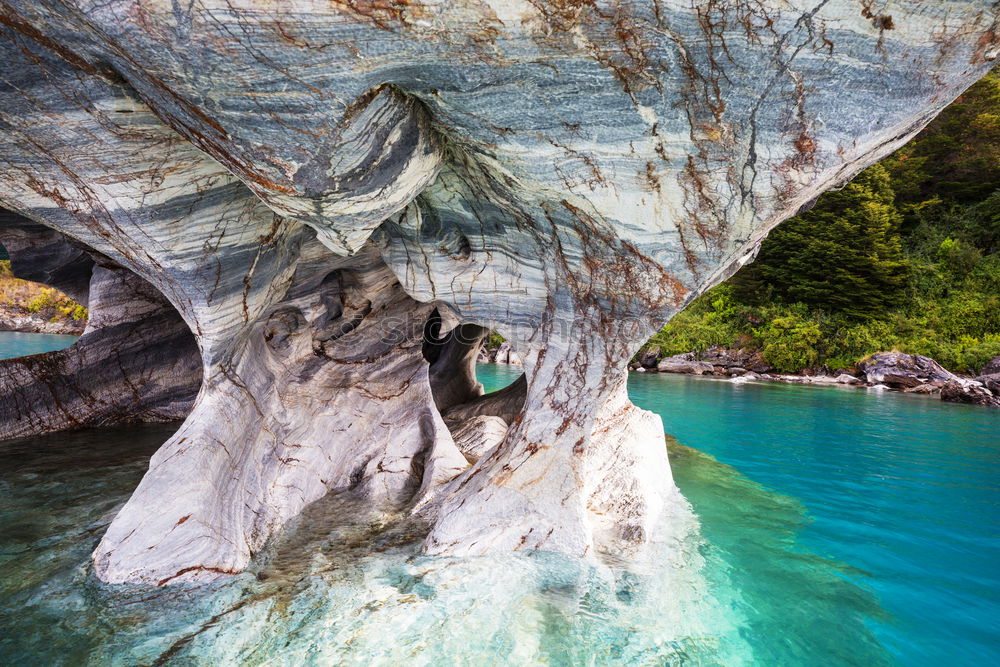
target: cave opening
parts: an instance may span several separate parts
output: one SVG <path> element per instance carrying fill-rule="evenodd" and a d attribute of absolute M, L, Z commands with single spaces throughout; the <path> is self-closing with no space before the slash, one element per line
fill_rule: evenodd
<path fill-rule="evenodd" d="M 520 416 L 524 408 L 526 389 L 526 380 L 523 372 L 518 379 L 510 378 L 498 389 L 496 380 L 503 377 L 494 373 L 490 377 L 490 391 L 478 380 L 480 352 L 492 331 L 476 324 L 459 322 L 457 317 L 440 307 L 435 309 L 425 323 L 422 350 L 423 357 L 429 364 L 428 376 L 435 403 L 458 448 L 470 463 L 474 463 L 502 440 L 511 424 Z"/>
<path fill-rule="evenodd" d="M 40 348 L 24 347 L 23 354 L 0 360 L 0 439 L 132 422 L 169 422 L 187 417 L 203 382 L 201 356 L 193 332 L 167 298 L 143 278 L 104 255 L 71 238 L 8 210 L 0 210 L 0 237 L 9 256 L 11 280 L 39 285 L 40 291 L 27 308 L 46 315 L 52 312 L 80 320 L 74 333 Z"/>

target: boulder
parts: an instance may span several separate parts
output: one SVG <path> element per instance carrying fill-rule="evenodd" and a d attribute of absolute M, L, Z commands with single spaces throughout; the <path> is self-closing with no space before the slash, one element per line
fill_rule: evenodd
<path fill-rule="evenodd" d="M 494 363 L 499 363 L 515 365 L 522 365 L 521 359 L 513 349 L 509 341 L 505 341 L 495 350 Z"/>
<path fill-rule="evenodd" d="M 734 368 L 747 369 L 760 373 L 772 370 L 771 366 L 764 361 L 760 352 L 746 349 L 734 349 L 711 346 L 697 356 L 698 360 L 705 361 L 717 367 L 730 370 Z M 720 374 L 726 374 L 724 369 Z"/>
<path fill-rule="evenodd" d="M 940 392 L 941 387 L 931 384 L 922 384 L 915 387 L 911 387 L 904 389 L 904 393 L 925 394 L 930 394 Z"/>
<path fill-rule="evenodd" d="M 687 355 L 677 355 L 661 360 L 657 366 L 658 372 L 681 373 L 686 374 L 701 375 L 706 373 L 710 374 L 714 372 L 714 366 L 710 363 L 702 361 L 696 361 L 679 358 Z"/>
<path fill-rule="evenodd" d="M 638 363 L 643 369 L 656 369 L 661 353 L 661 348 L 654 345 L 640 352 Z"/>
<path fill-rule="evenodd" d="M 1000 356 L 993 359 L 986 364 L 981 370 L 981 375 L 991 375 L 1000 374 Z"/>
<path fill-rule="evenodd" d="M 862 380 L 850 374 L 842 373 L 835 378 L 835 382 L 841 384 L 857 385 L 862 383 Z"/>
<path fill-rule="evenodd" d="M 873 355 L 858 365 L 870 385 L 885 384 L 895 388 L 915 387 L 922 384 L 935 384 L 940 386 L 949 381 L 957 379 L 955 375 L 945 369 L 932 359 L 924 356 L 892 352 L 881 352 Z"/>
<path fill-rule="evenodd" d="M 503 341 L 495 351 L 494 363 L 514 364 L 521 365 L 521 360 L 513 349 L 509 341 Z"/>
<path fill-rule="evenodd" d="M 974 379 L 982 384 L 993 393 L 1000 396 L 1000 372 L 981 375 Z"/>
<path fill-rule="evenodd" d="M 955 379 L 945 383 L 941 390 L 941 400 L 953 402 L 996 407 L 1000 407 L 1000 397 L 995 394 L 978 382 Z"/>

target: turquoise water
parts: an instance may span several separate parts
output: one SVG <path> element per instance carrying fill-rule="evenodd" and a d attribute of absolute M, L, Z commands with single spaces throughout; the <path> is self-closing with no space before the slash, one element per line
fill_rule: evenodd
<path fill-rule="evenodd" d="M 780 595 L 778 616 L 803 625 L 800 639 L 809 650 L 839 651 L 847 663 L 853 648 L 844 623 L 864 624 L 894 662 L 910 665 L 1000 664 L 1000 410 L 943 403 L 936 398 L 835 387 L 756 384 L 739 385 L 724 381 L 675 375 L 631 374 L 628 389 L 634 403 L 661 415 L 666 430 L 678 441 L 735 468 L 748 479 L 803 507 L 802 523 L 785 553 L 769 554 L 758 560 L 737 552 L 748 543 L 743 527 L 715 514 L 724 495 L 713 496 L 674 465 L 678 485 L 693 504 L 708 540 L 741 560 L 743 585 L 758 586 L 760 595 Z M 845 581 L 873 594 L 880 609 L 869 609 L 870 600 L 851 600 L 852 592 L 833 607 L 842 607 L 844 618 L 808 618 L 847 589 L 819 588 L 795 591 L 781 581 L 784 568 L 799 566 L 808 553 L 838 563 Z M 499 365 L 480 367 L 480 379 L 496 388 L 516 379 L 520 371 Z"/>
<path fill-rule="evenodd" d="M 742 385 L 683 377 L 635 375 L 629 387 L 636 403 L 658 411 L 679 442 L 669 443 L 674 478 L 689 501 L 675 508 L 670 530 L 649 561 L 628 567 L 594 566 L 547 553 L 456 560 L 423 557 L 418 548 L 427 527 L 405 516 L 368 510 L 348 497 L 330 496 L 312 505 L 260 554 L 246 573 L 215 583 L 151 588 L 103 585 L 91 575 L 88 555 L 145 470 L 149 457 L 178 424 L 128 426 L 0 442 L 0 664 L 527 665 L 765 664 L 769 665 L 996 664 L 998 660 L 998 442 L 1000 411 L 942 404 L 918 397 L 831 388 Z M 480 366 L 480 379 L 494 389 L 515 378 L 517 372 L 502 366 Z"/>
<path fill-rule="evenodd" d="M 0 331 L 0 359 L 24 356 L 63 349 L 71 345 L 77 340 L 79 336 L 71 335 L 45 334 L 26 333 L 7 331 Z"/>

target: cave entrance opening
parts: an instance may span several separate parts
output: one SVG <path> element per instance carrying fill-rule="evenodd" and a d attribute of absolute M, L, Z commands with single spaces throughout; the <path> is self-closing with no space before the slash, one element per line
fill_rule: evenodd
<path fill-rule="evenodd" d="M 0 236 L 10 257 L 10 280 L 37 286 L 38 293 L 25 307 L 49 317 L 54 313 L 81 320 L 73 334 L 48 343 L 46 349 L 22 349 L 28 356 L 11 354 L 0 362 L 0 439 L 129 422 L 164 422 L 186 418 L 203 383 L 201 355 L 190 327 L 162 293 L 136 273 L 82 243 L 16 213 L 2 209 L 0 213 Z"/>
<path fill-rule="evenodd" d="M 487 393 L 477 374 L 477 364 L 483 344 L 491 332 L 487 328 L 474 324 L 449 322 L 439 309 L 435 309 L 425 324 L 422 353 L 429 365 L 428 376 L 435 404 L 461 452 L 470 462 L 474 462 L 500 442 L 506 434 L 508 428 L 523 412 L 527 384 L 524 374 L 500 389 Z"/>

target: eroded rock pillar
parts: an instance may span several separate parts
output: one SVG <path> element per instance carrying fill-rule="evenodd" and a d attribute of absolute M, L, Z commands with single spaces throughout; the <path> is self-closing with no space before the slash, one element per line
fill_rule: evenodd
<path fill-rule="evenodd" d="M 156 584 L 205 579 L 240 571 L 270 536 L 304 506 L 331 491 L 352 492 L 378 506 L 397 508 L 459 473 L 467 466 L 435 407 L 422 350 L 424 325 L 434 306 L 417 303 L 407 296 L 376 252 L 364 251 L 350 258 L 336 258 L 316 243 L 311 249 L 321 261 L 301 261 L 288 295 L 242 334 L 243 345 L 231 359 L 210 368 L 196 408 L 181 430 L 154 455 L 147 475 L 116 518 L 95 553 L 96 573 L 106 581 L 138 581 Z"/>
<path fill-rule="evenodd" d="M 559 340 L 525 354 L 526 393 L 522 409 L 512 421 L 504 439 L 444 491 L 434 527 L 424 544 L 426 552 L 456 555 L 474 555 L 515 550 L 551 550 L 583 557 L 606 551 L 618 555 L 634 552 L 649 540 L 665 504 L 676 492 L 670 473 L 660 417 L 631 405 L 626 392 L 627 367 L 632 341 L 599 329 L 586 316 L 576 318 L 571 344 Z"/>

